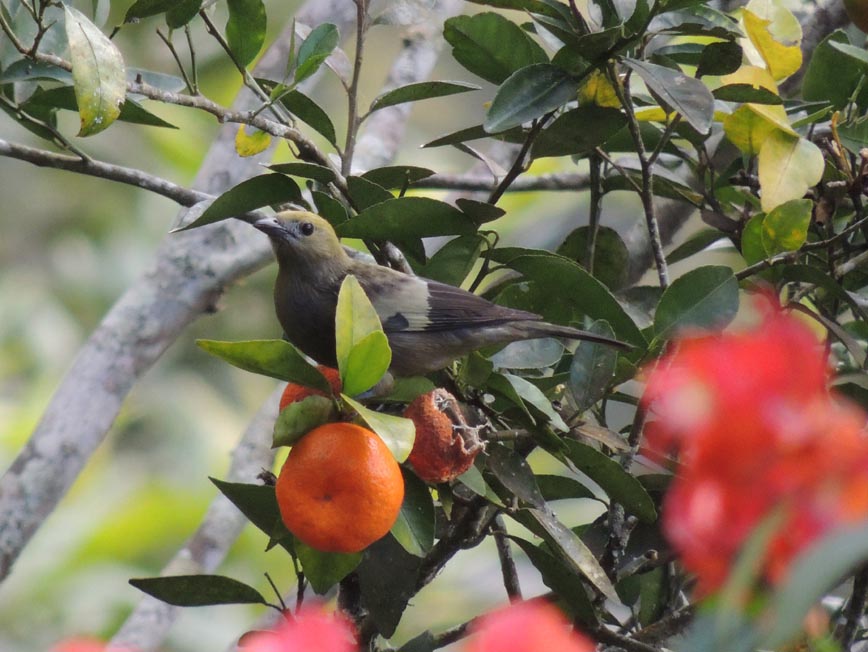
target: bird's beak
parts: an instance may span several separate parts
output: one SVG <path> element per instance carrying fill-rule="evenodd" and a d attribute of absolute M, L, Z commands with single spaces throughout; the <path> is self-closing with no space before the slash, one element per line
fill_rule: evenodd
<path fill-rule="evenodd" d="M 284 225 L 274 217 L 264 217 L 252 223 L 252 226 L 261 231 L 270 237 L 286 237 L 288 232 Z"/>

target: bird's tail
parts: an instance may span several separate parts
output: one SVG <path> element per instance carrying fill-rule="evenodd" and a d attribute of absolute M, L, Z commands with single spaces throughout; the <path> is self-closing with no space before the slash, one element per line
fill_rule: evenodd
<path fill-rule="evenodd" d="M 526 332 L 526 339 L 549 337 L 555 337 L 579 340 L 606 345 L 623 350 L 633 350 L 634 346 L 616 339 L 571 327 L 540 321 L 529 321 L 521 323 L 521 330 Z"/>

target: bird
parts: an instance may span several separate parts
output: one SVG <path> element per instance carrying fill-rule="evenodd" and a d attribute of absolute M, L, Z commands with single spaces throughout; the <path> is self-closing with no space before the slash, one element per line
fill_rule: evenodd
<path fill-rule="evenodd" d="M 550 337 L 584 340 L 623 349 L 633 348 L 615 339 L 566 326 L 549 323 L 534 313 L 498 305 L 463 289 L 354 258 L 347 254 L 330 222 L 311 212 L 290 210 L 256 220 L 251 224 L 269 237 L 278 265 L 278 272 L 274 287 L 274 301 L 276 314 L 287 340 L 311 358 L 324 365 L 336 366 L 335 339 L 335 318 L 338 293 L 345 276 L 354 275 L 377 312 L 392 352 L 391 374 L 401 377 L 424 375 L 442 369 L 456 359 L 482 347 L 522 340 Z"/>

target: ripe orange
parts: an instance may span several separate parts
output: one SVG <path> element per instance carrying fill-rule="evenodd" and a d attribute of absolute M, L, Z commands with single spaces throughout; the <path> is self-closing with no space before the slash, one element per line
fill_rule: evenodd
<path fill-rule="evenodd" d="M 298 402 L 312 395 L 326 396 L 325 392 L 294 383 L 289 383 L 286 387 L 281 397 L 279 409 L 282 410 L 292 403 Z M 331 386 L 332 390 L 335 395 L 339 394 L 341 390 L 341 381 L 339 371 L 336 369 L 322 365 L 318 365 L 317 368 L 326 378 Z"/>
<path fill-rule="evenodd" d="M 404 416 L 413 420 L 416 430 L 416 436 L 413 448 L 407 460 L 422 480 L 431 483 L 449 482 L 468 470 L 483 446 L 478 437 L 475 428 L 468 426 L 457 399 L 444 389 L 438 388 L 416 398 L 405 410 Z"/>
<path fill-rule="evenodd" d="M 386 534 L 397 519 L 404 496 L 404 483 L 400 468 L 382 439 L 368 429 L 349 423 L 328 423 L 314 429 L 305 435 L 293 446 L 276 482 L 276 495 L 282 518 L 286 526 L 299 540 L 320 551 L 349 553 L 360 551 Z"/>

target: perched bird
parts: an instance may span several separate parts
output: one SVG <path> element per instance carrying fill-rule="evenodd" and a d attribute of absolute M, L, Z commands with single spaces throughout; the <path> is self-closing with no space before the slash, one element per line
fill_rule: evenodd
<path fill-rule="evenodd" d="M 286 211 L 275 216 L 258 220 L 252 225 L 269 236 L 279 265 L 274 294 L 277 317 L 289 341 L 318 362 L 335 367 L 335 318 L 337 297 L 343 279 L 350 273 L 356 277 L 378 314 L 393 353 L 390 370 L 397 376 L 422 375 L 443 368 L 456 358 L 485 346 L 535 338 L 554 337 L 586 340 L 625 349 L 630 345 L 603 336 L 543 321 L 539 315 L 494 304 L 468 291 L 438 282 L 351 258 L 344 249 L 331 225 L 318 215 L 301 211 Z"/>

